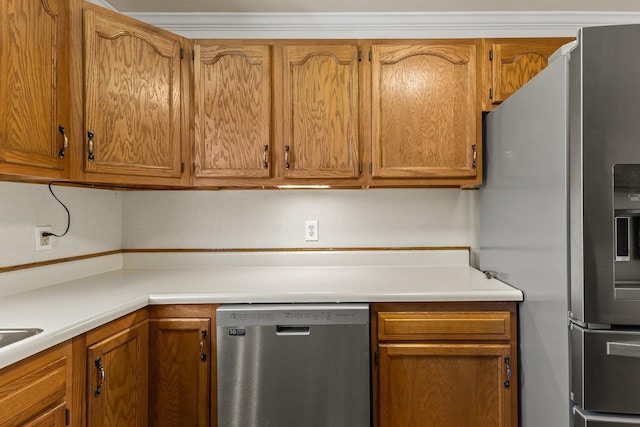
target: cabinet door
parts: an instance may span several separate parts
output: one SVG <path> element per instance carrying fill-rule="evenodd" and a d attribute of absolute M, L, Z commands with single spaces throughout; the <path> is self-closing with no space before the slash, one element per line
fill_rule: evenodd
<path fill-rule="evenodd" d="M 379 426 L 384 427 L 461 427 L 507 427 L 511 425 L 511 390 L 506 386 L 510 371 L 507 362 L 511 346 L 507 344 L 451 344 L 445 343 L 415 344 L 380 344 L 379 352 Z"/>
<path fill-rule="evenodd" d="M 125 329 L 88 347 L 87 352 L 87 415 L 89 427 L 102 426 L 129 426 L 146 427 L 148 408 L 147 404 L 148 382 L 148 322 L 144 321 Z"/>
<path fill-rule="evenodd" d="M 85 82 L 85 171 L 121 175 L 179 178 L 181 174 L 181 39 L 148 25 L 114 14 L 86 8 L 84 14 Z M 132 181 L 124 179 L 125 184 Z"/>
<path fill-rule="evenodd" d="M 0 173 L 18 174 L 56 178 L 65 177 L 66 162 L 62 150 L 64 143 L 64 136 L 58 126 L 64 127 L 65 133 L 69 131 L 69 110 L 68 17 L 68 6 L 66 1 L 56 0 L 3 0 L 0 4 L 0 114 Z"/>
<path fill-rule="evenodd" d="M 268 45 L 222 45 L 203 42 L 195 44 L 195 80 L 194 84 L 195 100 L 194 112 L 195 120 L 195 178 L 207 177 L 216 178 L 258 178 L 270 176 L 271 126 L 271 51 Z"/>
<path fill-rule="evenodd" d="M 490 51 L 488 55 L 491 62 L 491 87 L 489 91 L 491 103 L 495 105 L 502 102 L 526 83 L 548 65 L 548 60 L 552 53 L 564 44 L 574 40 L 570 38 L 535 38 L 531 39 L 493 39 L 490 44 Z"/>
<path fill-rule="evenodd" d="M 299 46 L 285 46 L 283 52 L 283 96 L 284 100 L 283 123 L 284 141 L 284 178 L 357 178 L 359 174 L 359 84 L 358 49 L 356 45 L 301 45 Z"/>
<path fill-rule="evenodd" d="M 150 319 L 150 426 L 203 427 L 210 425 L 209 397 L 210 366 L 215 355 L 210 354 L 211 327 L 209 318 L 175 318 L 171 319 Z"/>
<path fill-rule="evenodd" d="M 440 40 L 418 45 L 372 45 L 372 100 L 373 178 L 473 178 L 477 176 L 477 155 L 481 138 L 481 113 L 477 94 L 479 41 L 471 40 L 451 41 Z"/>

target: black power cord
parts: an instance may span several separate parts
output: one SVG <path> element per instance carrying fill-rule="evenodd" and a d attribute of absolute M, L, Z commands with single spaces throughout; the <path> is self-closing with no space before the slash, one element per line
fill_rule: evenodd
<path fill-rule="evenodd" d="M 57 197 L 53 191 L 52 186 L 52 184 L 57 183 L 59 182 L 57 181 L 51 181 L 53 182 L 49 182 L 48 186 L 49 190 L 52 195 L 62 206 L 66 211 L 67 213 L 67 219 L 68 217 L 67 226 L 65 232 L 60 235 L 54 233 L 48 232 L 44 232 L 43 231 L 42 236 L 50 236 L 61 237 L 65 236 L 68 232 L 70 227 L 70 212 L 69 210 L 61 200 Z"/>

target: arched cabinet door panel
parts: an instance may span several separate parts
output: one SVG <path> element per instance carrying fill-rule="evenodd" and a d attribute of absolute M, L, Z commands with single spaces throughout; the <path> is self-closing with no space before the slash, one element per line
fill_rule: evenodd
<path fill-rule="evenodd" d="M 182 171 L 181 145 L 183 132 L 182 123 L 182 63 L 184 54 L 181 37 L 139 22 L 105 11 L 85 6 L 84 14 L 85 128 L 84 172 L 136 177 L 180 178 Z"/>
<path fill-rule="evenodd" d="M 70 128 L 69 85 L 69 58 L 68 37 L 69 31 L 68 2 L 60 0 L 3 0 L 0 4 L 0 100 L 0 173 L 53 178 L 64 178 L 68 176 L 68 157 L 65 145 Z"/>
<path fill-rule="evenodd" d="M 489 40 L 490 50 L 488 56 L 490 63 L 491 75 L 490 79 L 491 83 L 489 94 L 491 104 L 496 105 L 502 102 L 546 67 L 550 56 L 562 45 L 573 40 L 572 38 L 535 38 L 531 39 L 497 39 Z"/>
<path fill-rule="evenodd" d="M 271 60 L 271 47 L 267 45 L 224 44 L 219 42 L 200 41 L 195 44 L 194 55 L 194 71 L 195 173 L 195 178 L 261 178 L 270 177 L 272 168 L 271 153 L 273 149 L 271 142 L 271 93 L 272 89 Z"/>
<path fill-rule="evenodd" d="M 284 46 L 283 51 L 283 169 L 283 177 L 288 178 L 358 178 L 360 174 L 360 147 L 359 122 L 360 118 L 359 101 L 360 97 L 358 47 L 354 41 L 354 44 L 338 45 L 306 45 Z"/>
<path fill-rule="evenodd" d="M 378 179 L 437 179 L 444 183 L 448 180 L 454 185 L 458 182 L 475 180 L 479 176 L 478 160 L 481 138 L 481 110 L 478 95 L 480 40 L 430 40 L 420 44 L 373 44 L 372 49 L 372 175 L 374 182 Z"/>

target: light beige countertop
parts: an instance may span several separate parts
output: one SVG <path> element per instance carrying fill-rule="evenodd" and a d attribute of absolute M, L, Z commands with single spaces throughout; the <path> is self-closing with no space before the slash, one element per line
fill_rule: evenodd
<path fill-rule="evenodd" d="M 0 368 L 8 365 L 150 304 L 376 302 L 488 301 L 523 301 L 522 292 L 494 279 L 487 279 L 483 273 L 468 265 L 469 253 L 465 250 L 427 250 L 417 251 L 249 252 L 127 253 L 70 263 L 0 274 L 0 328 L 41 328 L 44 332 L 0 349 Z"/>

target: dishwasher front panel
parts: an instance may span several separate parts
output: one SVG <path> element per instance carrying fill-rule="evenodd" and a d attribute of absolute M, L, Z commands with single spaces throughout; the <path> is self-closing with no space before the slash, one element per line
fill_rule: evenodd
<path fill-rule="evenodd" d="M 218 425 L 226 427 L 285 427 L 289 426 L 320 427 L 370 427 L 369 313 L 367 304 L 290 305 L 244 305 L 222 306 L 217 311 L 218 395 Z"/>

